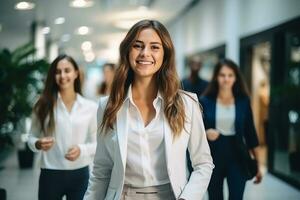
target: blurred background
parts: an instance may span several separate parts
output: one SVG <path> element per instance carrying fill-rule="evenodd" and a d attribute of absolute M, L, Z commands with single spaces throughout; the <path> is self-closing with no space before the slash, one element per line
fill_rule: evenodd
<path fill-rule="evenodd" d="M 300 199 L 300 33 L 300 0 L 137 0 L 32 0 L 28 1 L 8 0 L 0 0 L 0 187 L 6 190 L 8 200 L 30 200 L 37 199 L 37 191 L 39 168 L 35 163 L 35 155 L 29 151 L 26 145 L 32 107 L 43 86 L 43 82 L 49 65 L 58 54 L 65 53 L 71 55 L 79 63 L 83 78 L 84 96 L 97 101 L 99 97 L 97 91 L 100 83 L 103 79 L 103 65 L 108 62 L 117 64 L 119 45 L 128 30 L 133 24 L 142 19 L 157 19 L 167 26 L 175 45 L 177 70 L 181 79 L 189 75 L 188 62 L 196 58 L 203 63 L 199 76 L 209 82 L 214 65 L 220 58 L 228 57 L 239 64 L 250 89 L 255 122 L 260 144 L 260 158 L 265 176 L 263 182 L 258 186 L 248 181 L 244 199 Z"/>

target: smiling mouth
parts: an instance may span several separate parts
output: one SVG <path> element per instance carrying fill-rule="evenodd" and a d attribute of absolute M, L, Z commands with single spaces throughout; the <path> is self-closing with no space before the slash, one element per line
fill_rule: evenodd
<path fill-rule="evenodd" d="M 140 60 L 136 61 L 138 64 L 145 65 L 151 65 L 155 62 L 149 61 L 138 61 Z"/>

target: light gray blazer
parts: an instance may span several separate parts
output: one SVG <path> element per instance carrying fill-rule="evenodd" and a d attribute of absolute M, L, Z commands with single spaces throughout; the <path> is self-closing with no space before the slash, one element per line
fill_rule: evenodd
<path fill-rule="evenodd" d="M 166 156 L 166 161 L 170 183 L 175 194 L 176 198 L 181 198 L 189 200 L 197 200 L 202 199 L 207 189 L 214 166 L 207 141 L 200 108 L 196 94 L 190 93 L 180 92 L 184 103 L 186 116 L 185 127 L 180 136 L 173 140 L 173 135 L 166 118 L 164 116 L 164 130 L 163 128 Z M 84 198 L 86 200 L 118 200 L 121 198 L 124 182 L 126 165 L 128 129 L 127 116 L 129 104 L 129 100 L 126 98 L 118 113 L 114 129 L 105 134 L 98 132 L 97 141 L 97 148 L 95 157 L 93 170 L 89 182 L 88 188 Z M 103 96 L 100 101 L 98 109 L 98 123 L 102 121 L 104 111 L 108 98 Z M 186 152 L 188 148 L 194 171 L 188 180 L 189 174 L 187 167 L 187 163 Z"/>

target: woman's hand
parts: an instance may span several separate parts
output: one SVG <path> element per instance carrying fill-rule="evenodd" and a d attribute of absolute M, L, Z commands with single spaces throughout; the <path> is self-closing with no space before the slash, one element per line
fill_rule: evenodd
<path fill-rule="evenodd" d="M 53 146 L 54 142 L 54 138 L 52 137 L 44 137 L 42 138 L 36 141 L 38 142 L 35 143 L 35 147 L 39 150 L 47 151 Z"/>
<path fill-rule="evenodd" d="M 259 184 L 262 180 L 263 176 L 261 171 L 259 168 L 258 171 L 255 177 L 254 184 Z"/>
<path fill-rule="evenodd" d="M 79 146 L 76 145 L 70 148 L 65 156 L 66 159 L 70 161 L 74 161 L 79 157 L 81 152 Z"/>
<path fill-rule="evenodd" d="M 214 141 L 218 139 L 220 135 L 220 133 L 215 129 L 207 129 L 206 131 L 208 140 L 210 141 Z"/>

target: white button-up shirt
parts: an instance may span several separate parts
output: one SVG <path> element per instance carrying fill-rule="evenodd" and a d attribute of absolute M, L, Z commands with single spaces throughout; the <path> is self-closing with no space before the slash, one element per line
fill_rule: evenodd
<path fill-rule="evenodd" d="M 53 146 L 47 151 L 37 150 L 35 144 L 39 138 L 44 137 L 44 134 L 42 133 L 40 123 L 35 113 L 33 113 L 29 139 L 28 144 L 31 149 L 35 152 L 40 152 L 40 162 L 41 168 L 65 170 L 78 169 L 82 167 L 88 166 L 91 162 L 96 150 L 96 142 L 97 122 L 96 118 L 97 112 L 97 104 L 92 101 L 88 100 L 77 94 L 76 99 L 73 105 L 71 112 L 68 111 L 59 94 L 54 110 L 55 129 L 53 135 L 55 141 Z M 73 145 L 78 145 L 80 149 L 80 156 L 74 161 L 70 161 L 65 158 L 65 155 Z"/>
<path fill-rule="evenodd" d="M 228 105 L 224 105 L 218 102 L 217 101 L 216 108 L 216 128 L 221 134 L 226 136 L 235 135 L 235 104 Z"/>
<path fill-rule="evenodd" d="M 127 157 L 125 175 L 125 184 L 137 187 L 145 187 L 165 184 L 170 182 L 168 176 L 166 161 L 165 155 L 166 155 L 164 143 L 163 124 L 163 109 L 161 109 L 163 100 L 159 92 L 153 103 L 156 112 L 155 116 L 149 124 L 145 127 L 142 117 L 139 110 L 133 101 L 132 97 L 131 86 L 128 92 L 129 105 L 128 120 L 128 134 Z"/>

